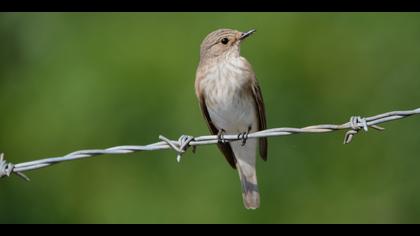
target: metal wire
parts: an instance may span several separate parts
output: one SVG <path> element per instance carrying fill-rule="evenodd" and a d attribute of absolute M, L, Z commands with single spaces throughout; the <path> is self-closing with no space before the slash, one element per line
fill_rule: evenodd
<path fill-rule="evenodd" d="M 142 146 L 119 146 L 106 149 L 83 150 L 74 152 L 61 157 L 56 157 L 16 164 L 9 163 L 4 160 L 4 155 L 0 154 L 0 177 L 8 177 L 12 174 L 16 174 L 26 180 L 30 180 L 22 172 L 38 169 L 50 166 L 58 163 L 80 159 L 84 159 L 101 155 L 112 154 L 110 155 L 121 154 L 125 154 L 143 151 L 150 151 L 172 149 L 177 153 L 177 162 L 181 160 L 182 154 L 186 152 L 189 147 L 195 148 L 197 146 L 215 144 L 219 142 L 232 142 L 242 140 L 241 136 L 235 135 L 223 135 L 221 138 L 216 135 L 211 135 L 195 137 L 183 135 L 177 140 L 171 140 L 161 135 L 159 135 L 160 142 Z M 368 131 L 368 127 L 381 131 L 385 129 L 376 125 L 379 124 L 408 117 L 414 115 L 420 114 L 420 108 L 412 110 L 387 112 L 382 114 L 365 118 L 358 116 L 351 117 L 350 121 L 340 125 L 326 124 L 303 127 L 304 128 L 273 128 L 260 131 L 249 134 L 247 138 L 255 138 L 281 136 L 306 133 L 324 133 L 342 130 L 348 130 L 345 135 L 344 144 L 350 143 L 355 135 L 361 130 Z"/>

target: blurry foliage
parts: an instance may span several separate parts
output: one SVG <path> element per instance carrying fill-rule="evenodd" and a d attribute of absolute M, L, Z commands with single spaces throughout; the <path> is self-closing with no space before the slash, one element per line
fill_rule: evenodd
<path fill-rule="evenodd" d="M 118 145 L 154 143 L 160 133 L 175 139 L 181 134 L 202 135 L 208 132 L 199 110 L 193 87 L 201 40 L 212 30 L 228 27 L 240 30 L 257 29 L 257 33 L 242 45 L 242 53 L 252 64 L 260 82 L 265 100 L 269 127 L 300 127 L 313 124 L 346 122 L 352 115 L 371 115 L 393 110 L 417 108 L 420 103 L 420 14 L 374 13 L 0 13 L 0 151 L 5 152 L 8 160 L 16 163 L 46 157 L 59 156 L 79 149 L 108 147 Z M 26 183 L 15 177 L 0 180 L 0 213 L 1 223 L 246 223 L 420 223 L 420 166 L 419 145 L 419 118 L 410 118 L 385 125 L 387 130 L 380 134 L 374 131 L 357 136 L 351 145 L 342 145 L 343 133 L 278 137 L 269 139 L 269 159 L 267 164 L 258 159 L 258 174 L 262 199 L 261 209 L 254 211 L 246 211 L 242 204 L 238 175 L 228 165 L 215 146 L 199 147 L 196 154 L 187 153 L 181 164 L 176 164 L 174 152 L 163 151 L 104 157 L 72 162 L 29 173 L 32 182 Z"/>

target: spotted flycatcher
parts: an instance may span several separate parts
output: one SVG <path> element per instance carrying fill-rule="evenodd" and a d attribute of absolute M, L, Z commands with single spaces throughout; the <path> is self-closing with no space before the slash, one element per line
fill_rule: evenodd
<path fill-rule="evenodd" d="M 247 133 L 266 129 L 266 121 L 265 110 L 261 90 L 256 79 L 255 74 L 250 64 L 245 58 L 240 56 L 240 44 L 256 30 L 242 32 L 230 29 L 219 29 L 209 34 L 202 42 L 200 53 L 200 62 L 196 73 L 195 88 L 196 94 L 199 100 L 202 112 L 210 130 L 213 135 L 217 134 L 219 138 L 218 146 L 231 166 L 238 171 L 241 183 L 244 206 L 248 209 L 255 209 L 259 207 L 260 201 L 256 172 L 256 161 L 257 139 L 246 140 Z M 267 138 L 259 138 L 259 153 L 263 160 L 267 160 Z M 242 142 L 223 142 L 222 134 L 239 134 L 238 138 L 242 139 Z"/>

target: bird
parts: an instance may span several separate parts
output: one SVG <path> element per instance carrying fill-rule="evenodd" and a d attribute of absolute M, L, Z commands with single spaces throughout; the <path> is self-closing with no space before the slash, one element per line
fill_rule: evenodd
<path fill-rule="evenodd" d="M 243 32 L 232 29 L 218 29 L 208 34 L 201 43 L 200 50 L 200 60 L 196 71 L 195 86 L 195 92 L 204 118 L 211 133 L 218 136 L 219 141 L 217 145 L 232 168 L 237 169 L 241 184 L 243 203 L 246 209 L 256 209 L 260 207 L 260 195 L 257 182 L 256 167 L 257 145 L 261 157 L 265 162 L 267 158 L 267 138 L 247 139 L 249 133 L 266 129 L 266 117 L 264 103 L 261 90 L 255 74 L 251 65 L 245 58 L 240 55 L 240 45 L 257 30 L 253 29 Z M 231 142 L 223 142 L 224 134 L 238 134 L 239 141 Z"/>

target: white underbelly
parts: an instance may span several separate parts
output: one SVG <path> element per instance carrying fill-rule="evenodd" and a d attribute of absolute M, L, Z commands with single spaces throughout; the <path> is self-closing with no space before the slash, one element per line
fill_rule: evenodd
<path fill-rule="evenodd" d="M 206 101 L 206 106 L 212 121 L 216 128 L 225 130 L 228 133 L 235 133 L 246 132 L 250 126 L 252 131 L 257 131 L 257 118 L 255 107 L 255 101 L 250 90 L 248 95 L 246 90 L 249 86 L 252 74 L 246 69 L 243 68 L 247 66 L 243 58 L 231 58 L 230 60 L 223 63 L 219 63 L 214 66 L 207 69 L 208 73 L 201 82 L 200 86 L 203 90 Z"/>
<path fill-rule="evenodd" d="M 228 133 L 238 133 L 247 131 L 250 126 L 254 132 L 257 129 L 256 114 L 254 102 L 251 97 L 241 97 L 233 95 L 233 96 L 224 98 L 214 99 L 212 105 L 207 106 L 209 113 L 211 119 L 216 128 L 225 130 Z"/>

